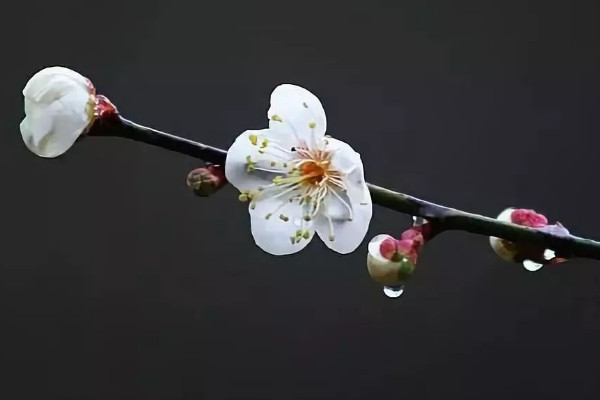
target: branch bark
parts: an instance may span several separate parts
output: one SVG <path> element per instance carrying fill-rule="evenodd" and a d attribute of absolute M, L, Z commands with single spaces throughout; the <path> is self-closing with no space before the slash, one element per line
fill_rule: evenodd
<path fill-rule="evenodd" d="M 557 256 L 568 259 L 577 258 L 588 258 L 600 260 L 600 242 L 567 234 L 524 227 L 514 224 L 440 205 L 371 184 L 367 184 L 372 196 L 373 203 L 409 215 L 422 217 L 434 224 L 439 231 L 458 230 L 480 235 L 497 237 L 516 243 L 542 247 L 554 250 Z M 224 165 L 227 154 L 226 150 L 210 146 L 141 125 L 115 114 L 112 118 L 98 119 L 86 136 L 108 136 L 125 138 L 170 150 L 215 164 Z"/>

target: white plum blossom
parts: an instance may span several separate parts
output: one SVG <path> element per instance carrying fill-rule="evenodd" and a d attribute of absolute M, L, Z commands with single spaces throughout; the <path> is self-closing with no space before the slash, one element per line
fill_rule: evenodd
<path fill-rule="evenodd" d="M 89 80 L 75 71 L 62 67 L 48 67 L 36 73 L 27 83 L 23 91 L 25 112 L 26 116 L 20 124 L 20 129 L 24 142 L 28 149 L 40 157 L 49 158 L 57 157 L 68 151 L 78 138 L 93 123 L 95 108 L 95 89 Z"/>
<path fill-rule="evenodd" d="M 318 98 L 304 88 L 289 84 L 282 84 L 272 91 L 268 113 L 269 128 L 260 130 L 248 130 L 239 135 L 228 151 L 225 166 L 226 179 L 241 192 L 240 200 L 249 202 L 252 234 L 257 245 L 266 252 L 275 255 L 284 255 L 298 252 L 308 244 L 316 233 L 330 249 L 343 254 L 353 252 L 364 239 L 372 217 L 372 201 L 364 176 L 363 166 L 360 155 L 342 141 L 326 136 L 326 116 L 322 105 Z"/>

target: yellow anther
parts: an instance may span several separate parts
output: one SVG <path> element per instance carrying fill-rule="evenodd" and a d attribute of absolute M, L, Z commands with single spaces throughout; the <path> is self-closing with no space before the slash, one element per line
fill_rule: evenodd
<path fill-rule="evenodd" d="M 272 213 L 268 213 L 265 217 L 265 219 L 268 219 L 266 220 L 270 219 L 271 215 L 272 217 Z"/>
<path fill-rule="evenodd" d="M 275 114 L 271 116 L 271 120 L 279 122 L 283 122 L 280 116 L 276 114 Z"/>
<path fill-rule="evenodd" d="M 309 128 L 313 129 L 316 128 L 316 124 L 315 122 L 311 122 L 308 124 Z"/>
<path fill-rule="evenodd" d="M 263 149 L 267 147 L 268 143 L 268 139 L 265 138 L 265 140 L 264 138 L 261 144 L 261 148 L 263 148 Z"/>
<path fill-rule="evenodd" d="M 238 197 L 239 201 L 243 202 L 247 202 L 249 199 L 248 195 L 245 193 L 241 193 Z"/>
<path fill-rule="evenodd" d="M 253 134 L 250 134 L 249 137 L 249 139 L 252 144 L 253 145 L 257 145 L 257 141 L 258 139 L 257 135 Z"/>
<path fill-rule="evenodd" d="M 310 235 L 310 233 L 307 229 L 306 232 L 305 230 L 302 237 L 305 239 L 309 239 Z"/>

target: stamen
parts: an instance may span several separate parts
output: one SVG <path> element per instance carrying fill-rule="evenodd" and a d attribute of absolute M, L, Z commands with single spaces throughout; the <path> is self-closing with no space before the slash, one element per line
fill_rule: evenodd
<path fill-rule="evenodd" d="M 328 218 L 329 228 L 329 239 L 330 241 L 334 241 L 335 239 L 334 230 L 332 220 L 330 216 L 326 215 L 327 220 Z"/>

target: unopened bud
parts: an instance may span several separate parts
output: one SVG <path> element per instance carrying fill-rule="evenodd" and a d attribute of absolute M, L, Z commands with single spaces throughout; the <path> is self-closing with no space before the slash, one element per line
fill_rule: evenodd
<path fill-rule="evenodd" d="M 208 166 L 195 169 L 190 172 L 187 177 L 187 184 L 197 196 L 203 197 L 207 197 L 213 194 L 227 183 L 223 168 L 216 165 L 208 165 Z"/>
<path fill-rule="evenodd" d="M 544 265 L 567 261 L 562 258 L 557 258 L 553 250 L 537 246 L 515 243 L 496 237 L 490 237 L 490 244 L 495 253 L 504 260 L 509 262 L 522 263 L 525 269 L 529 271 L 537 271 Z M 559 235 L 569 235 L 568 231 L 559 222 L 555 225 L 548 225 L 548 219 L 543 215 L 538 213 L 534 210 L 528 209 L 522 209 L 508 208 L 498 215 L 497 220 L 505 222 L 510 222 L 518 225 L 532 228 Z"/>
<path fill-rule="evenodd" d="M 374 237 L 368 245 L 367 268 L 372 279 L 381 284 L 387 286 L 398 286 L 403 284 L 410 279 L 415 268 L 415 263 L 400 249 L 401 243 L 389 235 L 382 234 Z"/>

